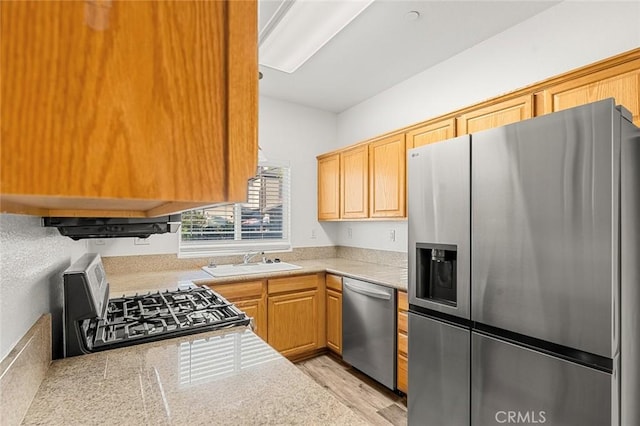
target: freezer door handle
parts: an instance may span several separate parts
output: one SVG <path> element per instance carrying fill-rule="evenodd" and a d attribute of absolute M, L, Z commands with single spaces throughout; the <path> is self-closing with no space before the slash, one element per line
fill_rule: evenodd
<path fill-rule="evenodd" d="M 376 298 L 386 300 L 390 300 L 392 296 L 388 293 L 365 287 L 353 284 L 354 283 L 346 283 L 345 281 L 344 286 L 353 291 L 357 293 Z"/>

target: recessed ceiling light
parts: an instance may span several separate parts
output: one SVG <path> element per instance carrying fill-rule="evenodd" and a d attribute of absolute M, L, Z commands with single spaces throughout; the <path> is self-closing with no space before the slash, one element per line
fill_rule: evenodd
<path fill-rule="evenodd" d="M 420 18 L 420 12 L 416 11 L 408 11 L 404 16 L 404 20 L 409 21 L 414 21 Z"/>
<path fill-rule="evenodd" d="M 260 64 L 288 73 L 293 73 L 370 5 L 374 0 L 327 1 L 297 0 L 290 5 L 281 17 L 279 22 L 273 26 L 268 34 L 261 40 L 259 59 Z"/>

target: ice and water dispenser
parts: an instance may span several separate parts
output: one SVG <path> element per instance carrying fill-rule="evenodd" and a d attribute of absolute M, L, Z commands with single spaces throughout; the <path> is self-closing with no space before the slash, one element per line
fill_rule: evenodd
<path fill-rule="evenodd" d="M 420 243 L 416 243 L 416 295 L 418 299 L 422 299 L 457 307 L 457 280 L 456 273 L 457 247 L 453 245 Z"/>

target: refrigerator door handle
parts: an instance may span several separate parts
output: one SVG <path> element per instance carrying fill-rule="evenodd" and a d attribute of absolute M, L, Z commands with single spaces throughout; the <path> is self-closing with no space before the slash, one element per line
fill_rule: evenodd
<path fill-rule="evenodd" d="M 357 293 L 376 298 L 386 300 L 390 300 L 392 296 L 388 293 L 368 288 L 356 285 L 352 283 L 346 283 L 345 281 L 344 286 L 353 291 Z"/>

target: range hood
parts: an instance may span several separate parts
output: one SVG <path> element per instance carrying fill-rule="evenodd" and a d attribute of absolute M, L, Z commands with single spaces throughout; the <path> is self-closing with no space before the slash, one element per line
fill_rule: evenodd
<path fill-rule="evenodd" d="M 47 227 L 56 227 L 61 235 L 70 237 L 75 240 L 94 238 L 110 238 L 131 237 L 146 238 L 153 234 L 160 234 L 169 232 L 175 233 L 181 225 L 181 214 L 148 218 L 87 218 L 65 217 L 43 217 L 43 225 Z"/>

